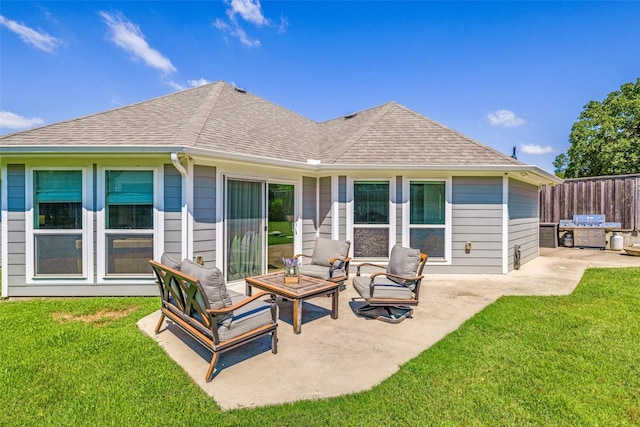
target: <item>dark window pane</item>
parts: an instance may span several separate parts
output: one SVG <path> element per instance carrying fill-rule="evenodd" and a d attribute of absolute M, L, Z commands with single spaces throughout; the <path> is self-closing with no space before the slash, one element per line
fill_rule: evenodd
<path fill-rule="evenodd" d="M 389 182 L 354 182 L 354 224 L 389 224 Z"/>
<path fill-rule="evenodd" d="M 410 247 L 413 248 L 420 249 L 421 252 L 425 253 L 430 257 L 444 258 L 445 254 L 445 241 L 444 237 L 445 233 L 443 228 L 412 228 L 410 231 Z"/>
<path fill-rule="evenodd" d="M 152 271 L 148 261 L 153 258 L 153 238 L 148 235 L 128 235 L 109 234 L 107 237 L 107 275 L 120 274 L 140 274 L 151 275 Z"/>
<path fill-rule="evenodd" d="M 427 224 L 434 225 L 445 224 L 445 186 L 443 182 L 412 182 L 410 186 L 410 224 Z"/>
<path fill-rule="evenodd" d="M 388 228 L 354 228 L 354 257 L 377 257 L 386 258 L 389 254 L 389 232 Z"/>
<path fill-rule="evenodd" d="M 34 171 L 34 229 L 82 229 L 82 171 L 63 171 Z"/>
<path fill-rule="evenodd" d="M 80 202 L 56 203 L 39 203 L 37 207 L 36 224 L 36 229 L 82 229 L 82 206 Z"/>
<path fill-rule="evenodd" d="M 153 229 L 153 205 L 108 205 L 107 229 Z"/>
<path fill-rule="evenodd" d="M 55 235 L 47 234 L 35 236 L 36 255 L 35 270 L 35 275 L 48 275 L 52 274 L 61 275 L 82 275 L 82 238 L 81 234 L 67 235 Z"/>

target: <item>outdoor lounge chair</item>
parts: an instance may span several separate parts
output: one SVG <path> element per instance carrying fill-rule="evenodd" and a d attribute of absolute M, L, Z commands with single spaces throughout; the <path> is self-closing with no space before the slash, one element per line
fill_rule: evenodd
<path fill-rule="evenodd" d="M 422 272 L 428 256 L 415 249 L 395 245 L 392 250 L 389 262 L 387 266 L 369 263 L 358 264 L 357 275 L 353 279 L 353 286 L 360 296 L 366 301 L 365 305 L 356 310 L 360 315 L 392 323 L 399 323 L 413 314 L 412 306 L 417 306 L 421 281 L 423 277 Z M 361 269 L 364 265 L 387 270 L 383 272 L 376 272 L 368 276 L 361 276 Z"/>
<path fill-rule="evenodd" d="M 303 263 L 299 268 L 299 273 L 305 275 L 342 284 L 340 290 L 345 289 L 344 282 L 348 279 L 350 258 L 349 257 L 350 241 L 335 240 L 317 237 L 315 243 L 312 257 L 300 253 L 294 257 Z"/>
<path fill-rule="evenodd" d="M 162 263 L 150 260 L 161 295 L 161 315 L 155 329 L 156 335 L 160 330 L 166 317 L 212 352 L 212 358 L 205 377 L 207 382 L 213 378 L 219 354 L 236 348 L 244 344 L 271 334 L 271 345 L 272 353 L 277 354 L 277 322 L 278 316 L 275 295 L 271 295 L 270 305 L 263 301 L 270 293 L 261 292 L 249 297 L 227 289 L 221 271 L 215 267 L 207 268 L 186 259 L 180 263 L 164 253 L 161 259 Z"/>

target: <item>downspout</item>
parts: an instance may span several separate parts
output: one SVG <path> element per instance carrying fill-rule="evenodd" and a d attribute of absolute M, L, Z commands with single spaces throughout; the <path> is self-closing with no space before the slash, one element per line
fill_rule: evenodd
<path fill-rule="evenodd" d="M 188 227 L 189 223 L 188 219 L 187 198 L 186 192 L 187 188 L 187 181 L 188 173 L 185 167 L 181 164 L 179 154 L 172 151 L 171 156 L 172 163 L 181 176 L 181 219 L 182 223 L 181 246 L 181 259 L 187 258 L 189 231 Z"/>

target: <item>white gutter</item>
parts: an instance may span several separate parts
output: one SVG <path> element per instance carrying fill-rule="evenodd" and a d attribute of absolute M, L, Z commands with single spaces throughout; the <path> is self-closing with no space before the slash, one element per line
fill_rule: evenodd
<path fill-rule="evenodd" d="M 181 211 L 182 233 L 181 238 L 182 242 L 181 249 L 181 259 L 187 258 L 189 234 L 189 227 L 186 191 L 187 187 L 188 173 L 184 166 L 181 164 L 178 153 L 172 151 L 171 156 L 171 161 L 182 177 L 181 182 Z"/>

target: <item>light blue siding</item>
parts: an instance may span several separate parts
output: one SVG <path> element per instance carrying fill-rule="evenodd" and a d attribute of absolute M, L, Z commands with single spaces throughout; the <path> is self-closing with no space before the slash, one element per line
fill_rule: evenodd
<path fill-rule="evenodd" d="M 449 273 L 502 273 L 502 232 L 503 216 L 502 177 L 452 177 L 452 265 L 444 270 Z M 466 242 L 471 242 L 472 248 L 469 253 L 464 252 Z"/>
<path fill-rule="evenodd" d="M 26 270 L 25 211 L 26 207 L 25 190 L 25 164 L 8 164 L 7 169 L 7 218 L 3 219 L 7 229 L 7 275 L 9 287 L 24 287 L 26 279 Z"/>
<path fill-rule="evenodd" d="M 164 252 L 168 253 L 177 259 L 181 259 L 182 255 L 181 251 L 182 247 L 182 177 L 172 164 L 164 164 Z"/>
<path fill-rule="evenodd" d="M 206 265 L 215 265 L 216 257 L 216 199 L 217 195 L 216 188 L 216 168 L 211 166 L 195 165 L 193 169 L 194 174 L 193 181 L 193 256 L 202 256 Z"/>
<path fill-rule="evenodd" d="M 338 219 L 339 225 L 338 240 L 346 240 L 347 230 L 347 206 L 348 202 L 347 197 L 347 176 L 338 176 Z"/>
<path fill-rule="evenodd" d="M 526 263 L 538 256 L 539 250 L 539 221 L 538 214 L 539 210 L 538 205 L 539 201 L 538 190 L 536 186 L 512 179 L 509 179 L 509 199 L 508 204 L 509 220 L 508 237 L 509 235 L 508 250 L 508 271 L 514 270 L 514 250 L 516 245 L 519 245 L 521 265 Z"/>
<path fill-rule="evenodd" d="M 302 200 L 302 253 L 307 254 L 311 254 L 313 250 L 315 241 L 317 228 L 316 207 L 316 185 L 317 179 L 312 177 L 303 177 Z"/>

